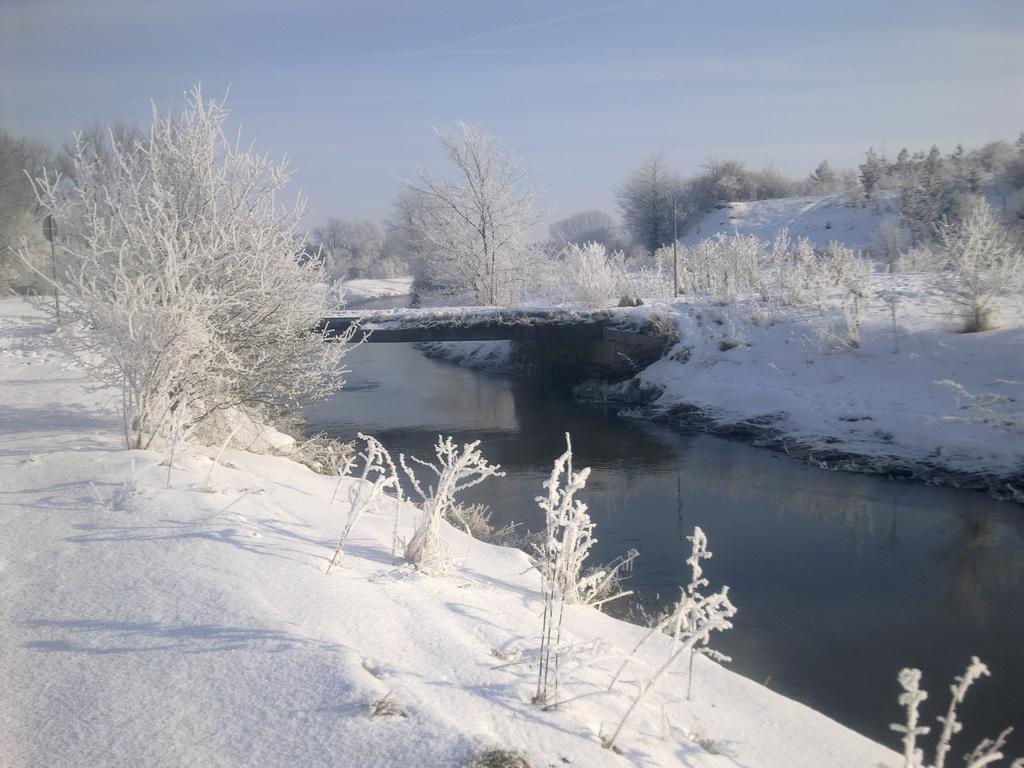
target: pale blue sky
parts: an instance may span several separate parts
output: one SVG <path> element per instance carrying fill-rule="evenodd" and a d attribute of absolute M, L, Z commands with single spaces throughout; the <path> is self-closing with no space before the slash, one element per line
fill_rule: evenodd
<path fill-rule="evenodd" d="M 524 158 L 553 218 L 591 206 L 613 210 L 612 189 L 646 153 L 661 151 L 684 172 L 693 171 L 710 152 L 805 175 L 823 156 L 838 165 L 854 165 L 870 143 L 884 148 L 973 145 L 995 138 L 1014 138 L 1024 126 L 1024 0 L 892 0 L 719 2 L 596 0 L 588 2 L 448 0 L 433 2 L 318 2 L 314 0 L 149 2 L 145 0 L 0 0 L 0 127 L 58 142 L 88 119 L 147 121 L 150 99 L 171 106 L 196 81 L 211 95 L 222 95 L 229 84 L 233 123 L 263 151 L 291 156 L 309 203 L 310 225 L 330 215 L 380 218 L 389 211 L 400 177 L 410 177 L 418 165 L 442 169 L 430 127 L 461 119 L 479 123 Z"/>

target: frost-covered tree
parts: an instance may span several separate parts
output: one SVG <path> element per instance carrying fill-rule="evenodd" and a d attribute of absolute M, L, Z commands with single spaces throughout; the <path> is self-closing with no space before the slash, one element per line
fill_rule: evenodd
<path fill-rule="evenodd" d="M 984 199 L 979 197 L 968 202 L 963 218 L 958 221 L 942 223 L 938 229 L 938 243 L 945 270 L 937 275 L 937 286 L 947 298 L 953 302 L 964 321 L 964 330 L 969 332 L 986 330 L 994 326 L 997 297 L 1018 290 L 1024 281 L 1024 256 Z"/>
<path fill-rule="evenodd" d="M 611 250 L 621 249 L 622 237 L 615 220 L 609 213 L 594 209 L 580 212 L 551 224 L 549 230 L 552 241 L 560 248 L 570 245 L 582 246 L 591 243 L 598 243 Z"/>
<path fill-rule="evenodd" d="M 827 194 L 836 190 L 839 185 L 839 178 L 827 160 L 823 160 L 808 177 L 808 181 L 817 192 Z"/>
<path fill-rule="evenodd" d="M 158 434 L 176 439 L 202 429 L 208 438 L 227 432 L 238 419 L 264 420 L 296 408 L 303 401 L 332 391 L 342 384 L 345 344 L 325 344 L 323 334 L 315 331 L 323 312 L 319 267 L 295 258 L 303 203 L 282 209 L 278 197 L 291 175 L 286 163 L 275 163 L 224 133 L 228 114 L 222 102 L 204 100 L 198 87 L 188 95 L 181 115 L 161 115 L 154 106 L 152 124 L 144 140 L 128 148 L 113 141 L 109 160 L 101 158 L 82 135 L 75 142 L 73 180 L 46 173 L 34 182 L 42 209 L 56 217 L 66 235 L 58 251 L 66 272 L 61 284 L 69 350 L 104 383 L 121 390 L 126 440 L 130 447 L 147 447 Z"/>
<path fill-rule="evenodd" d="M 384 220 L 385 235 L 384 254 L 390 260 L 402 263 L 406 268 L 404 274 L 423 275 L 422 267 L 427 253 L 426 246 L 419 237 L 419 230 L 428 208 L 427 201 L 413 190 L 403 187 L 394 200 L 391 214 Z"/>
<path fill-rule="evenodd" d="M 528 233 L 540 219 L 533 205 L 539 193 L 526 187 L 526 173 L 522 165 L 507 152 L 496 139 L 472 124 L 458 121 L 452 128 L 435 131 L 442 150 L 457 172 L 452 180 L 420 171 L 418 181 L 405 182 L 418 199 L 411 225 L 423 256 L 417 281 L 424 287 L 451 294 L 470 294 L 478 304 L 495 305 L 509 300 L 512 285 L 523 278 L 529 254 Z"/>
<path fill-rule="evenodd" d="M 0 128 L 0 294 L 9 289 L 19 291 L 39 291 L 46 286 L 35 272 L 18 257 L 18 250 L 23 247 L 34 268 L 42 271 L 49 271 L 50 250 L 42 235 L 39 214 L 30 178 L 39 175 L 53 154 L 46 145 L 33 139 L 15 137 Z"/>
<path fill-rule="evenodd" d="M 912 236 L 914 245 L 928 244 L 934 236 L 936 225 L 945 217 L 951 214 L 955 199 L 955 184 L 953 179 L 948 178 L 946 166 L 937 146 L 932 146 L 928 154 L 921 160 L 913 162 L 901 179 L 901 209 Z"/>
<path fill-rule="evenodd" d="M 368 277 L 377 277 L 383 252 L 384 236 L 379 227 L 372 221 L 365 219 L 342 220 L 330 216 L 324 225 L 314 228 L 311 234 L 312 245 L 320 248 L 324 266 L 328 274 L 335 280 Z"/>
<path fill-rule="evenodd" d="M 865 162 L 859 166 L 859 179 L 864 190 L 865 198 L 870 199 L 873 193 L 885 176 L 886 170 L 886 163 L 884 157 L 879 157 L 872 146 L 867 152 Z"/>
<path fill-rule="evenodd" d="M 675 217 L 679 215 L 680 201 L 683 186 L 681 178 L 669 168 L 661 155 L 655 154 L 644 159 L 641 164 L 616 191 L 616 198 L 626 230 L 633 242 L 647 253 L 652 255 L 660 247 L 673 241 Z"/>

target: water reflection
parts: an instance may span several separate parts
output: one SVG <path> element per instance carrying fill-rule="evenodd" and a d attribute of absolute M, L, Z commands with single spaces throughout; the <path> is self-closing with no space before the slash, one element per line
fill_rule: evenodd
<path fill-rule="evenodd" d="M 887 725 L 898 718 L 896 672 L 903 666 L 920 666 L 932 695 L 923 712 L 932 718 L 945 704 L 947 685 L 974 653 L 989 663 L 994 676 L 972 690 L 960 744 L 972 743 L 1013 723 L 1024 730 L 1020 700 L 1024 685 L 1024 610 L 1024 510 L 977 494 L 815 469 L 771 452 L 701 434 L 688 434 L 575 404 L 566 392 L 534 383 L 478 373 L 424 358 L 406 345 L 368 345 L 351 356 L 351 388 L 308 410 L 311 428 L 349 439 L 358 429 L 376 435 L 390 450 L 427 456 L 438 432 L 483 441 L 485 455 L 509 473 L 474 489 L 470 500 L 488 502 L 498 523 L 518 521 L 536 530 L 543 519 L 534 501 L 568 430 L 572 433 L 577 465 L 593 467 L 585 497 L 597 524 L 596 559 L 609 560 L 635 546 L 641 551 L 629 586 L 652 611 L 687 581 L 685 537 L 697 523 L 707 531 L 715 555 L 705 568 L 713 585 L 728 583 L 737 606 L 736 629 L 715 639 L 737 671 L 798 699 L 885 743 L 896 744 Z M 1024 732 L 1018 731 L 1013 751 L 1024 752 Z"/>

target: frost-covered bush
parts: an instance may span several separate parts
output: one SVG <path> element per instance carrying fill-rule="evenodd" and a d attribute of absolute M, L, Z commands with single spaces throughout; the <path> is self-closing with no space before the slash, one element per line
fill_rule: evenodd
<path fill-rule="evenodd" d="M 846 247 L 834 242 L 818 252 L 807 239 L 801 238 L 794 243 L 783 228 L 769 245 L 750 235 L 719 235 L 683 249 L 679 255 L 680 289 L 685 292 L 703 294 L 721 305 L 732 304 L 741 299 L 757 297 L 764 303 L 788 306 L 812 306 L 823 311 L 830 295 L 838 290 L 844 297 L 852 296 L 860 300 L 867 296 L 871 272 L 869 264 Z M 672 250 L 663 248 L 659 253 L 660 264 L 671 273 Z"/>
<path fill-rule="evenodd" d="M 888 217 L 883 220 L 872 235 L 871 244 L 871 249 L 875 258 L 884 263 L 895 264 L 909 244 L 910 237 L 907 231 L 896 217 Z"/>
<path fill-rule="evenodd" d="M 1019 290 L 1024 281 L 1024 253 L 1010 238 L 1008 233 L 983 198 L 976 198 L 970 202 L 962 219 L 955 222 L 943 222 L 938 229 L 939 250 L 945 270 L 937 276 L 937 287 L 956 307 L 963 320 L 963 330 L 967 332 L 983 331 L 995 327 L 995 302 L 997 297 Z"/>
<path fill-rule="evenodd" d="M 691 247 L 680 248 L 678 256 L 680 291 L 687 293 L 697 292 L 709 294 L 722 303 L 732 303 L 741 295 L 759 289 L 762 283 L 761 267 L 763 259 L 761 242 L 755 237 L 736 234 L 729 237 L 720 233 L 713 238 L 705 239 Z M 659 258 L 663 268 L 672 273 L 672 249 L 666 248 L 659 251 Z"/>
<path fill-rule="evenodd" d="M 620 298 L 629 288 L 623 254 L 619 252 L 609 253 L 603 244 L 594 242 L 584 245 L 570 244 L 564 248 L 561 254 L 564 261 L 562 277 L 565 299 L 592 308 L 606 306 L 611 302 Z"/>
<path fill-rule="evenodd" d="M 305 466 L 318 474 L 330 476 L 337 476 L 349 467 L 355 452 L 354 444 L 339 441 L 322 434 L 312 435 L 297 443 L 288 455 L 290 459 Z"/>
<path fill-rule="evenodd" d="M 962 725 L 957 716 L 957 706 L 962 704 L 969 688 L 980 678 L 990 676 L 987 666 L 977 657 L 972 657 L 963 675 L 954 677 L 954 683 L 950 686 L 951 698 L 945 715 L 935 718 L 943 725 L 935 749 L 934 762 L 926 763 L 923 750 L 917 746 L 917 738 L 930 734 L 931 727 L 920 725 L 920 705 L 928 699 L 928 692 L 920 688 L 921 670 L 913 668 L 905 668 L 899 673 L 898 680 L 903 691 L 898 698 L 899 704 L 905 708 L 905 719 L 903 723 L 889 725 L 892 730 L 902 734 L 904 768 L 944 768 L 946 758 L 950 750 L 952 737 L 962 730 Z M 1007 738 L 1013 729 L 1007 727 L 994 739 L 984 739 L 964 759 L 966 768 L 983 768 L 1004 758 L 1003 750 Z M 1024 768 L 1024 758 L 1018 758 L 1011 763 L 1009 768 Z"/>
<path fill-rule="evenodd" d="M 410 482 L 422 501 L 422 512 L 413 534 L 404 551 L 406 560 L 424 571 L 443 571 L 447 566 L 447 553 L 440 535 L 441 521 L 454 519 L 459 509 L 455 494 L 483 482 L 486 478 L 505 476 L 498 465 L 492 465 L 482 456 L 478 441 L 457 446 L 452 438 L 439 436 L 435 448 L 436 462 L 430 462 L 410 456 L 412 462 L 430 470 L 436 477 L 436 485 L 431 485 L 426 492 L 414 471 L 405 460 L 404 454 L 399 456 L 400 463 Z"/>
<path fill-rule="evenodd" d="M 938 263 L 938 259 L 931 249 L 925 246 L 911 248 L 900 256 L 896 264 L 898 272 L 913 273 L 929 272 L 935 269 Z"/>
<path fill-rule="evenodd" d="M 299 264 L 301 203 L 282 209 L 277 198 L 292 174 L 286 164 L 278 164 L 229 138 L 225 131 L 228 114 L 221 102 L 204 101 L 198 88 L 191 93 L 180 116 L 162 115 L 155 111 L 146 139 L 124 146 L 115 142 L 102 161 L 81 134 L 75 139 L 72 180 L 46 173 L 34 183 L 42 210 L 55 216 L 64 235 L 57 253 L 64 271 L 60 285 L 67 348 L 98 380 L 121 391 L 126 443 L 133 447 L 148 447 L 155 437 L 187 439 L 214 414 L 238 410 L 260 421 L 296 409 L 300 402 L 329 393 L 344 383 L 340 360 L 348 348 L 343 344 L 325 344 L 323 334 L 315 331 L 324 311 L 320 269 L 313 262 Z"/>

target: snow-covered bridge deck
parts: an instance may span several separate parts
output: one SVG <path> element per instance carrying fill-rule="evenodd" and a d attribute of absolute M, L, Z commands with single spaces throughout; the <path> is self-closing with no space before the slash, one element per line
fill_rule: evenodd
<path fill-rule="evenodd" d="M 354 325 L 358 326 L 353 340 L 371 343 L 409 343 L 506 340 L 516 342 L 519 352 L 542 367 L 552 367 L 573 375 L 616 377 L 628 375 L 658 359 L 669 341 L 653 324 L 649 315 L 632 309 L 595 311 L 591 312 L 553 309 L 459 308 L 432 308 L 377 311 L 352 311 L 326 317 L 322 326 L 330 336 L 342 335 Z"/>

